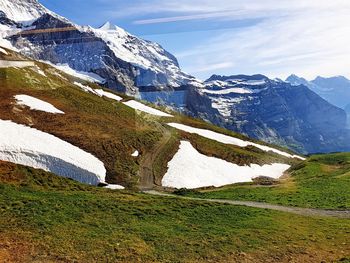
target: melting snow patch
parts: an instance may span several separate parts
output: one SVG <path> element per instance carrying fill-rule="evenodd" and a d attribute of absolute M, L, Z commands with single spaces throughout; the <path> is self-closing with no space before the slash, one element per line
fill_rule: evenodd
<path fill-rule="evenodd" d="M 46 63 L 67 74 L 81 79 L 86 81 L 100 83 L 104 83 L 105 81 L 105 79 L 94 73 L 90 72 L 86 72 L 78 71 L 73 69 L 67 64 L 58 64 L 56 65 L 51 63 L 47 61 L 42 61 L 45 63 Z"/>
<path fill-rule="evenodd" d="M 173 158 L 168 164 L 168 170 L 162 180 L 162 186 L 176 188 L 184 188 L 191 189 L 195 188 L 213 186 L 217 187 L 229 184 L 244 182 L 251 182 L 254 177 L 265 176 L 277 179 L 283 175 L 283 174 L 290 166 L 286 164 L 276 163 L 269 165 L 262 165 L 252 164 L 248 166 L 241 166 L 213 157 L 209 157 L 200 153 L 192 146 L 190 142 L 185 141 L 181 141 L 180 148 Z"/>
<path fill-rule="evenodd" d="M 109 92 L 107 92 L 101 89 L 95 89 L 94 91 L 100 96 L 102 97 L 103 96 L 117 101 L 121 101 L 122 99 L 121 97 Z"/>
<path fill-rule="evenodd" d="M 35 63 L 31 61 L 16 61 L 0 60 L 0 68 L 5 68 L 14 67 L 19 68 L 30 67 L 35 66 Z"/>
<path fill-rule="evenodd" d="M 103 163 L 91 154 L 84 151 L 77 147 L 54 136 L 26 126 L 17 124 L 10 121 L 0 120 L 0 160 L 7 161 L 51 172 L 61 176 L 68 177 L 80 182 L 95 185 L 105 181 L 106 170 Z"/>
<path fill-rule="evenodd" d="M 164 117 L 174 117 L 171 115 L 156 109 L 152 108 L 134 100 L 129 100 L 131 101 L 124 102 L 124 104 L 136 110 L 137 110 L 148 113 L 154 115 Z"/>
<path fill-rule="evenodd" d="M 59 110 L 51 104 L 49 103 L 33 97 L 32 96 L 24 95 L 18 95 L 14 96 L 17 101 L 17 104 L 20 105 L 28 106 L 30 109 L 35 110 L 42 111 L 50 113 L 64 114 L 64 112 L 60 110 Z"/>
<path fill-rule="evenodd" d="M 121 190 L 125 189 L 123 186 L 114 184 L 109 184 L 106 186 L 103 187 L 105 188 L 115 190 Z"/>
<path fill-rule="evenodd" d="M 101 96 L 102 95 L 100 95 L 96 92 L 95 91 L 95 90 L 88 86 L 82 84 L 78 82 L 74 82 L 73 84 L 81 88 L 83 91 L 88 92 Z"/>
<path fill-rule="evenodd" d="M 8 55 L 8 52 L 4 49 L 0 47 L 0 53 L 7 55 Z"/>
<path fill-rule="evenodd" d="M 280 155 L 290 158 L 297 158 L 302 160 L 306 159 L 302 157 L 297 155 L 292 155 L 274 148 L 263 145 L 257 144 L 252 142 L 246 141 L 233 137 L 222 134 L 208 130 L 204 129 L 196 128 L 189 126 L 177 123 L 168 123 L 168 125 L 177 129 L 185 131 L 185 132 L 194 133 L 207 138 L 213 140 L 226 144 L 230 144 L 240 146 L 238 147 L 254 146 L 262 150 L 267 152 L 271 151 Z"/>
<path fill-rule="evenodd" d="M 101 89 L 94 89 L 86 85 L 84 85 L 78 82 L 74 82 L 75 85 L 79 87 L 84 91 L 87 92 L 92 93 L 101 97 L 104 97 L 102 96 L 118 101 L 120 101 L 124 98 L 121 98 L 121 97 L 109 92 L 107 92 Z"/>
<path fill-rule="evenodd" d="M 134 153 L 133 152 L 131 156 L 134 157 L 138 157 L 139 155 L 139 151 L 135 150 Z"/>

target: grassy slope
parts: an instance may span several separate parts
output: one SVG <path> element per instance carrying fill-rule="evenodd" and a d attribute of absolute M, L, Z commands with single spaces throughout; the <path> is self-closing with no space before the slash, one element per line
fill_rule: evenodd
<path fill-rule="evenodd" d="M 16 262 L 135 262 L 243 262 L 289 262 L 293 259 L 300 262 L 316 262 L 346 259 L 350 254 L 349 238 L 350 221 L 326 218 L 307 218 L 279 212 L 242 207 L 172 199 L 128 192 L 118 192 L 86 186 L 48 173 L 21 166 L 0 162 L 0 256 L 5 260 Z"/>
<path fill-rule="evenodd" d="M 16 69 L 12 68 L 6 69 L 0 69 L 0 119 L 9 119 L 15 122 L 27 125 L 52 134 L 77 146 L 91 153 L 104 162 L 107 170 L 107 182 L 116 183 L 132 188 L 138 185 L 139 179 L 139 166 L 143 156 L 153 150 L 155 146 L 161 139 L 165 128 L 171 131 L 172 138 L 154 163 L 154 171 L 158 184 L 168 168 L 166 164 L 177 150 L 180 139 L 189 139 L 199 151 L 205 154 L 241 164 L 281 162 L 290 162 L 292 161 L 277 155 L 263 152 L 253 147 L 245 149 L 223 144 L 193 135 L 180 132 L 165 125 L 168 121 L 185 123 L 193 126 L 215 130 L 239 137 L 243 136 L 216 127 L 201 121 L 189 118 L 176 114 L 174 118 L 159 118 L 145 114 L 139 115 L 133 110 L 119 102 L 103 98 L 82 91 L 72 83 L 77 80 L 42 63 L 36 63 L 47 76 L 43 76 L 31 68 Z M 54 115 L 17 106 L 13 98 L 15 94 L 27 94 L 49 102 L 67 114 L 64 115 Z M 133 158 L 131 153 L 138 149 L 141 154 L 138 158 Z M 11 59 L 15 59 L 18 54 L 11 52 Z M 92 86 L 98 89 L 98 85 L 88 84 Z M 128 99 L 124 94 L 120 96 Z"/>
<path fill-rule="evenodd" d="M 213 190 L 206 190 L 195 192 L 190 191 L 184 194 L 198 197 L 227 199 L 238 200 L 249 200 L 296 206 L 335 209 L 350 209 L 350 153 L 337 153 L 339 154 L 317 155 L 311 157 L 306 161 L 296 166 L 290 170 L 290 175 L 286 178 L 281 180 L 279 184 L 268 187 L 264 186 L 257 186 L 253 184 L 248 184 L 228 186 Z"/>

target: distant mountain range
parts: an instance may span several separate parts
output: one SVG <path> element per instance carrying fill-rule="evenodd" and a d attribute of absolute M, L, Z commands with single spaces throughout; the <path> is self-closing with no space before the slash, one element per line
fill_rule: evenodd
<path fill-rule="evenodd" d="M 304 85 L 308 87 L 319 95 L 326 100 L 340 108 L 344 109 L 350 106 L 350 80 L 342 76 L 331 77 L 327 78 L 318 76 L 318 77 L 311 81 L 307 81 L 306 79 L 299 77 L 295 75 L 291 75 L 285 80 L 293 85 Z"/>
<path fill-rule="evenodd" d="M 350 132 L 346 128 L 346 116 L 345 109 L 349 110 L 348 100 L 345 95 L 346 89 L 345 78 L 324 79 L 320 78 L 310 82 L 295 76 L 288 77 L 287 82 L 280 80 L 272 80 L 262 75 L 214 76 L 203 82 L 181 70 L 176 58 L 156 43 L 141 39 L 108 22 L 98 28 L 77 25 L 45 8 L 36 0 L 0 0 L 0 45 L 10 47 L 31 58 L 52 63 L 85 74 L 94 74 L 105 87 L 155 103 L 164 104 L 191 116 L 198 117 L 215 124 L 261 140 L 280 144 L 302 153 L 340 151 L 350 151 Z M 332 88 L 343 92 L 331 92 Z"/>

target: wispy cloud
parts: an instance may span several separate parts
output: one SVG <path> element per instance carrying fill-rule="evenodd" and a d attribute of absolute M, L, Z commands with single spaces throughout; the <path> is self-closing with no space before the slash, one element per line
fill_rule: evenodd
<path fill-rule="evenodd" d="M 213 73 L 224 74 L 247 73 L 262 73 L 271 76 L 283 77 L 291 73 L 295 73 L 311 78 L 318 74 L 329 75 L 337 75 L 342 74 L 350 76 L 350 0 L 344 0 L 263 0 L 214 0 L 147 0 L 149 1 L 135 0 L 127 4 L 121 0 L 114 0 L 116 8 L 111 8 L 108 15 L 116 19 L 128 17 L 134 20 L 133 27 L 144 26 L 163 28 L 166 32 L 166 27 L 174 29 L 196 23 L 195 30 L 203 30 L 211 24 L 219 24 L 219 21 L 224 27 L 226 20 L 235 25 L 235 21 L 256 19 L 257 22 L 247 26 L 233 27 L 224 31 L 213 31 L 204 38 L 198 39 L 196 45 L 191 32 L 176 41 L 186 43 L 175 54 L 184 70 L 199 77 L 204 78 Z M 197 26 L 203 22 L 203 28 Z M 123 4 L 119 9 L 117 3 Z M 99 0 L 107 2 L 112 0 Z"/>
<path fill-rule="evenodd" d="M 260 14 L 269 14 L 269 17 L 261 22 L 250 27 L 217 33 L 212 37 L 189 49 L 176 54 L 184 66 L 185 70 L 198 76 L 204 78 L 214 73 L 225 74 L 245 73 L 249 74 L 258 73 L 266 74 L 272 77 L 286 77 L 289 73 L 294 73 L 311 78 L 317 75 L 342 75 L 350 76 L 350 1 L 336 1 L 331 3 L 327 1 L 308 1 L 293 1 L 294 4 L 286 4 L 278 5 L 275 0 L 275 6 L 259 6 Z M 211 68 L 210 65 L 219 65 L 224 61 L 232 61 L 233 67 Z M 249 7 L 251 17 L 256 17 L 257 6 Z M 199 71 L 195 68 L 202 69 Z"/>
<path fill-rule="evenodd" d="M 199 14 L 189 15 L 178 16 L 166 17 L 149 19 L 139 20 L 134 21 L 134 24 L 150 24 L 165 23 L 183 21 L 196 20 L 209 19 L 218 18 L 222 18 L 230 16 L 234 16 L 238 15 L 243 12 L 241 11 L 225 11 L 221 12 L 215 12 Z"/>

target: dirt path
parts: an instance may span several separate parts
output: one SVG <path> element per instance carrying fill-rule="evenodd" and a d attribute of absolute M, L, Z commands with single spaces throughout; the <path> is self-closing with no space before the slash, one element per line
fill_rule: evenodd
<path fill-rule="evenodd" d="M 294 207 L 284 206 L 271 204 L 267 203 L 247 201 L 240 201 L 220 199 L 205 199 L 179 196 L 156 191 L 145 191 L 145 193 L 153 195 L 173 197 L 174 198 L 178 198 L 197 201 L 203 201 L 207 202 L 216 203 L 236 205 L 273 210 L 291 213 L 300 215 L 305 216 L 315 216 L 328 217 L 345 218 L 350 219 L 350 210 L 333 210 L 317 209 Z"/>
<path fill-rule="evenodd" d="M 158 155 L 159 155 L 170 139 L 171 137 L 171 132 L 160 124 L 159 123 L 159 128 L 162 132 L 163 133 L 163 137 L 161 139 L 151 152 L 146 153 L 143 157 L 141 161 L 139 172 L 140 179 L 139 186 L 141 190 L 146 190 L 153 189 L 155 185 L 155 181 L 153 169 L 153 165 Z"/>

